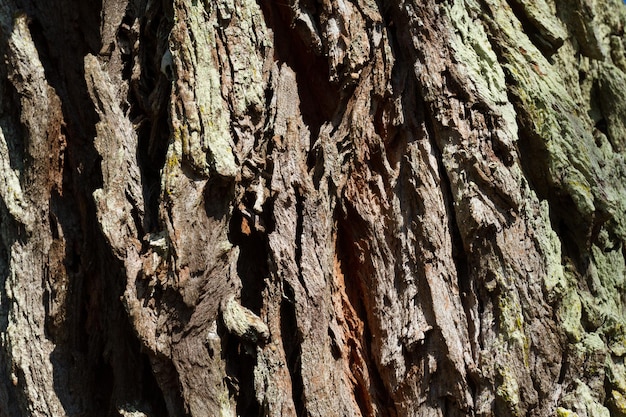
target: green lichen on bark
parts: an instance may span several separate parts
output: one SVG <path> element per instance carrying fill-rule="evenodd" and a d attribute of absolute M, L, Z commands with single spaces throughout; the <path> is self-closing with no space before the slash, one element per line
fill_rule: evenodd
<path fill-rule="evenodd" d="M 592 397 L 589 390 L 603 389 L 601 377 L 609 367 L 602 358 L 608 353 L 619 359 L 624 356 L 624 280 L 626 276 L 623 247 L 625 238 L 626 196 L 624 149 L 624 121 L 626 117 L 623 94 L 626 89 L 623 52 L 625 9 L 619 1 L 568 2 L 564 5 L 549 0 L 536 2 L 516 0 L 508 2 L 489 1 L 481 3 L 462 1 L 443 6 L 454 28 L 451 47 L 482 97 L 505 122 L 504 131 L 518 144 L 524 177 L 530 178 L 532 190 L 525 191 L 525 216 L 533 225 L 535 244 L 544 260 L 545 270 L 540 276 L 548 299 L 555 306 L 560 329 L 572 345 L 572 361 L 584 361 L 585 354 L 598 357 L 590 372 L 599 372 L 598 377 L 579 385 L 575 392 L 563 398 L 592 415 L 605 415 L 603 396 Z M 527 350 L 534 342 L 526 335 L 525 307 L 508 280 L 510 270 L 494 268 L 486 287 L 499 292 L 496 318 L 502 335 L 511 345 Z M 498 396 L 515 415 L 519 401 L 515 386 L 524 386 L 517 372 L 503 364 L 499 371 Z M 456 151 L 451 145 L 444 151 L 446 168 L 454 170 L 453 156 Z M 621 403 L 621 391 L 615 388 L 612 403 L 616 411 Z M 539 212 L 533 209 L 536 199 L 542 200 Z M 475 203 L 474 213 L 484 209 L 483 203 Z M 467 183 L 457 189 L 468 196 Z M 483 25 L 475 25 L 476 19 L 482 19 Z M 564 414 L 568 406 L 558 410 Z"/>
<path fill-rule="evenodd" d="M 623 236 L 624 229 L 621 220 L 625 209 L 623 196 L 625 191 L 622 182 L 606 180 L 615 177 L 623 170 L 623 157 L 619 155 L 607 155 L 598 148 L 589 128 L 592 124 L 587 115 L 580 110 L 579 93 L 568 91 L 562 81 L 563 75 L 578 65 L 573 62 L 574 54 L 570 40 L 558 51 L 555 59 L 559 64 L 553 65 L 523 33 L 520 23 L 514 24 L 506 7 L 496 12 L 494 20 L 499 30 L 499 36 L 507 39 L 501 47 L 504 67 L 507 74 L 510 91 L 518 103 L 518 116 L 527 118 L 528 131 L 522 133 L 534 136 L 545 155 L 544 181 L 551 187 L 570 197 L 582 218 L 588 225 L 596 212 L 606 213 L 611 217 L 608 221 L 618 235 Z M 616 10 L 620 7 L 613 5 Z"/>
<path fill-rule="evenodd" d="M 455 32 L 452 37 L 453 42 L 451 46 L 455 53 L 455 57 L 467 71 L 469 77 L 475 85 L 470 87 L 479 97 L 498 109 L 503 119 L 508 123 L 508 127 L 513 138 L 516 136 L 515 125 L 515 116 L 513 106 L 508 102 L 505 75 L 502 68 L 498 63 L 498 58 L 493 50 L 483 26 L 475 24 L 475 17 L 479 10 L 479 4 L 472 0 L 466 1 L 453 1 L 446 13 L 454 26 Z"/>
<path fill-rule="evenodd" d="M 497 400 L 503 402 L 502 408 L 513 415 L 521 415 L 518 406 L 520 402 L 520 395 L 518 382 L 515 375 L 505 368 L 499 368 L 498 373 L 499 378 L 496 393 Z"/>
<path fill-rule="evenodd" d="M 232 297 L 224 301 L 221 309 L 222 313 L 222 319 L 224 324 L 230 333 L 245 341 L 255 343 L 261 343 L 266 341 L 270 336 L 268 327 L 258 316 L 248 309 L 242 306 Z"/>
<path fill-rule="evenodd" d="M 609 410 L 603 405 L 601 399 L 598 397 L 602 394 L 592 391 L 588 385 L 577 379 L 575 390 L 563 398 L 563 403 L 565 406 L 557 410 L 557 415 L 561 415 L 565 416 L 569 415 L 574 416 L 605 417 L 611 417 Z"/>
<path fill-rule="evenodd" d="M 607 359 L 607 378 L 610 383 L 612 388 L 608 394 L 608 406 L 610 411 L 615 415 L 619 417 L 626 416 L 626 369 L 623 358 L 616 358 L 615 361 L 611 359 Z"/>
<path fill-rule="evenodd" d="M 152 415 L 142 402 L 145 394 L 159 415 L 363 416 L 367 415 L 590 416 L 626 415 L 626 313 L 624 309 L 626 216 L 626 102 L 625 11 L 619 0 L 282 1 L 248 0 L 102 1 L 87 25 L 80 22 L 88 5 L 65 19 L 48 18 L 47 2 L 8 0 L 0 3 L 1 42 L 7 50 L 0 94 L 18 110 L 0 109 L 0 188 L 2 227 L 0 270 L 0 359 L 12 358 L 0 372 L 0 401 L 15 390 L 27 414 L 59 415 L 62 407 L 46 385 L 81 392 L 82 386 L 51 352 L 71 359 L 72 372 L 102 371 L 114 392 L 78 395 L 75 415 L 90 415 L 104 403 L 122 415 Z M 64 55 L 65 42 L 46 38 L 60 32 L 54 20 L 73 24 L 94 39 L 75 42 L 77 53 Z M 8 6 L 13 2 L 26 5 L 32 20 Z M 85 357 L 71 343 L 86 335 Z M 66 330 L 63 308 L 77 315 Z M 49 176 L 46 163 L 59 160 L 60 168 Z M 29 338 L 44 341 L 30 355 Z M 59 0 L 65 12 L 80 1 Z M 126 381 L 138 382 L 135 392 L 127 393 Z M 80 58 L 75 69 L 63 57 Z M 54 258 L 60 266 L 43 271 Z"/>
<path fill-rule="evenodd" d="M 239 171 L 233 148 L 242 135 L 253 135 L 254 122 L 264 112 L 266 83 L 264 79 L 264 62 L 272 46 L 259 4 L 248 0 L 233 1 L 211 1 L 181 2 L 175 3 L 174 31 L 170 37 L 170 48 L 168 52 L 171 57 L 173 72 L 173 87 L 172 114 L 173 142 L 181 142 L 182 161 L 204 178 L 215 174 L 223 178 L 233 178 Z"/>
<path fill-rule="evenodd" d="M 232 0 L 215 2 L 206 0 L 205 4 L 209 13 L 217 7 L 219 25 L 216 29 L 223 42 L 223 48 L 220 52 L 228 57 L 222 65 L 229 65 L 226 83 L 232 84 L 230 101 L 233 106 L 233 118 L 241 123 L 246 118 L 252 115 L 262 113 L 265 105 L 265 94 L 266 84 L 263 73 L 265 56 L 273 45 L 267 29 L 259 6 L 254 0 Z"/>
<path fill-rule="evenodd" d="M 176 2 L 174 22 L 175 27 L 170 39 L 170 45 L 174 74 L 173 87 L 172 114 L 173 141 L 181 143 L 182 156 L 187 164 L 199 174 L 208 177 L 212 172 L 222 177 L 231 178 L 236 174 L 237 169 L 232 148 L 232 141 L 230 129 L 230 113 L 226 103 L 222 96 L 222 75 L 215 31 L 218 25 L 216 11 L 210 8 L 206 9 L 202 2 Z"/>

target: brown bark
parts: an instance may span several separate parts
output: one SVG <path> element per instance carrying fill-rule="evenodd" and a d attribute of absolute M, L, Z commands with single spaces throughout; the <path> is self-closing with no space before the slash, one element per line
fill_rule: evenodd
<path fill-rule="evenodd" d="M 101 2 L 1 0 L 0 209 L 0 416 L 510 416 L 626 416 L 625 224 L 626 201 L 624 152 L 626 113 L 625 7 L 617 0 L 582 1 L 470 0 L 431 1 L 105 0 Z"/>

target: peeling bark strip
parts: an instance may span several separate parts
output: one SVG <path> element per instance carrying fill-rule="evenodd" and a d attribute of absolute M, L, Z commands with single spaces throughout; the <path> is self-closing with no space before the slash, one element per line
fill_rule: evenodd
<path fill-rule="evenodd" d="M 626 104 L 625 7 L 619 0 L 463 0 L 435 1 L 105 0 L 101 2 L 4 0 L 0 4 L 0 225 L 0 417 L 43 416 L 626 416 L 626 162 Z"/>

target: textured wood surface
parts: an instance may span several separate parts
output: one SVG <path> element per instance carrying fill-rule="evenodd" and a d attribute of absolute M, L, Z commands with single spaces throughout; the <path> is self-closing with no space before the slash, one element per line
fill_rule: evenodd
<path fill-rule="evenodd" d="M 581 416 L 626 416 L 626 271 L 624 243 L 626 238 L 626 58 L 624 54 L 626 8 L 619 0 L 451 0 L 447 1 L 299 0 L 105 0 L 101 2 L 0 0 L 0 237 L 0 417 L 35 416 Z"/>

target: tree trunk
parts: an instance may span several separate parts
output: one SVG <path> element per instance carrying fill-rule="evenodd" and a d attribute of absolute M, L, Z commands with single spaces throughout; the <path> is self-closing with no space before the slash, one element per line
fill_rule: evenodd
<path fill-rule="evenodd" d="M 281 0 L 101 0 L 0 0 L 0 174 L 0 416 L 310 416 L 626 416 L 626 96 L 626 8 L 619 0 Z"/>

